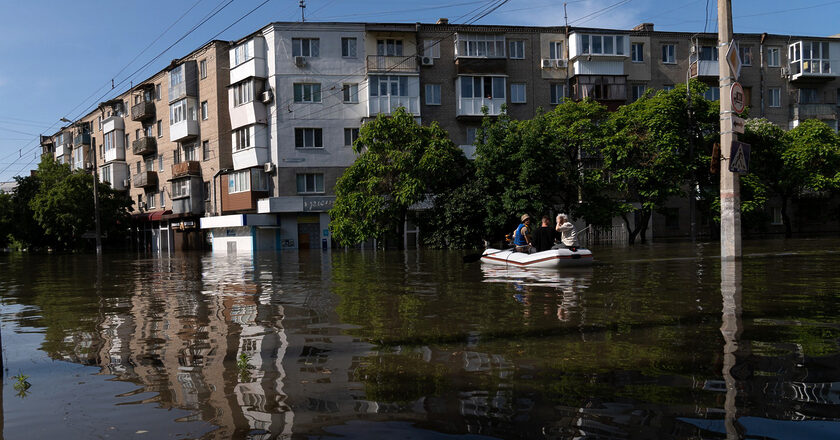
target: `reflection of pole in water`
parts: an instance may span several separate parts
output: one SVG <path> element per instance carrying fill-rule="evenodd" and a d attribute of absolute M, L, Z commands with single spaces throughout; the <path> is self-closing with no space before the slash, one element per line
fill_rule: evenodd
<path fill-rule="evenodd" d="M 736 400 L 737 396 L 736 381 L 732 374 L 732 370 L 736 365 L 736 354 L 739 348 L 740 337 L 743 330 L 742 321 L 742 277 L 740 261 L 727 260 L 721 262 L 721 291 L 723 304 L 721 332 L 724 340 L 723 363 L 722 372 L 726 386 L 725 413 L 725 425 L 728 439 L 734 439 L 741 438 L 738 427 Z"/>

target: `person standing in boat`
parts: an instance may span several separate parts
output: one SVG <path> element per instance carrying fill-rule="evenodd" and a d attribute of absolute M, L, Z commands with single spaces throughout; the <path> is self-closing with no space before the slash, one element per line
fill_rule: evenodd
<path fill-rule="evenodd" d="M 577 239 L 577 233 L 574 225 L 570 222 L 565 214 L 558 214 L 556 220 L 556 231 L 560 234 L 560 238 L 563 245 L 572 250 L 575 251 L 579 245 Z"/>
<path fill-rule="evenodd" d="M 543 216 L 541 220 L 542 224 L 534 233 L 533 244 L 537 252 L 540 252 L 550 250 L 554 244 L 555 239 L 558 235 L 554 228 L 550 227 L 550 218 L 547 216 Z"/>
<path fill-rule="evenodd" d="M 531 230 L 530 225 L 531 219 L 528 214 L 523 214 L 521 217 L 521 223 L 514 232 L 514 239 L 515 251 L 519 252 L 530 253 L 532 248 L 531 239 Z"/>

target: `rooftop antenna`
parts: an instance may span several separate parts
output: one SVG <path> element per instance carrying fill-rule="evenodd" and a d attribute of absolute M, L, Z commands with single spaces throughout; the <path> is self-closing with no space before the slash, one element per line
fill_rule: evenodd
<path fill-rule="evenodd" d="M 565 3 L 563 5 L 564 9 L 564 13 L 565 25 L 567 29 L 568 27 L 568 22 L 567 7 L 566 9 L 567 3 Z"/>
<path fill-rule="evenodd" d="M 305 22 L 305 10 L 306 6 L 305 4 L 305 0 L 299 0 L 299 6 L 301 10 L 301 22 Z"/>

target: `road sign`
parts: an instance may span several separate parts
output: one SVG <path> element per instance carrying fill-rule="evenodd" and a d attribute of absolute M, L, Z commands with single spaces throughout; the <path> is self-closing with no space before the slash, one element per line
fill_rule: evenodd
<path fill-rule="evenodd" d="M 735 113 L 742 113 L 745 108 L 745 96 L 743 88 L 738 82 L 734 82 L 730 87 L 731 100 L 732 108 Z"/>
<path fill-rule="evenodd" d="M 735 173 L 740 173 L 744 174 L 749 172 L 750 144 L 737 141 L 733 141 L 731 145 L 729 161 L 729 171 Z"/>
<path fill-rule="evenodd" d="M 744 133 L 745 125 L 745 120 L 739 117 L 733 115 L 732 117 L 731 115 L 732 126 L 732 130 L 736 133 L 742 134 Z"/>
<path fill-rule="evenodd" d="M 737 44 L 734 39 L 729 43 L 729 48 L 726 55 L 726 59 L 731 69 L 731 72 L 736 81 L 738 80 L 740 73 L 742 65 Z"/>

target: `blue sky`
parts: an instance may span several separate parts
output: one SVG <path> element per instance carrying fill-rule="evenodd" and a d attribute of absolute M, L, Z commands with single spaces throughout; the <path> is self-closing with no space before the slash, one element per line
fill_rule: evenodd
<path fill-rule="evenodd" d="M 99 102 L 127 90 L 130 81 L 137 82 L 160 70 L 172 59 L 182 56 L 211 39 L 235 40 L 273 21 L 296 21 L 301 18 L 297 0 L 269 0 L 249 16 L 244 15 L 267 0 L 145 0 L 141 1 L 101 0 L 0 0 L 0 136 L 0 181 L 8 181 L 15 175 L 27 174 L 37 164 L 38 134 L 51 134 L 60 127 L 59 118 L 78 118 Z M 626 29 L 643 22 L 653 22 L 657 30 L 702 32 L 708 3 L 708 22 L 704 30 L 716 32 L 716 0 L 567 0 L 569 25 Z M 308 21 L 434 22 L 439 16 L 461 23 L 474 16 L 476 9 L 492 4 L 491 0 L 307 0 L 306 16 Z M 826 36 L 840 33 L 840 1 L 818 0 L 735 0 L 732 5 L 736 32 Z M 563 0 L 511 0 L 477 23 L 486 24 L 563 25 Z M 158 55 L 220 7 L 219 12 L 155 60 Z M 120 85 L 110 92 L 112 79 Z"/>

